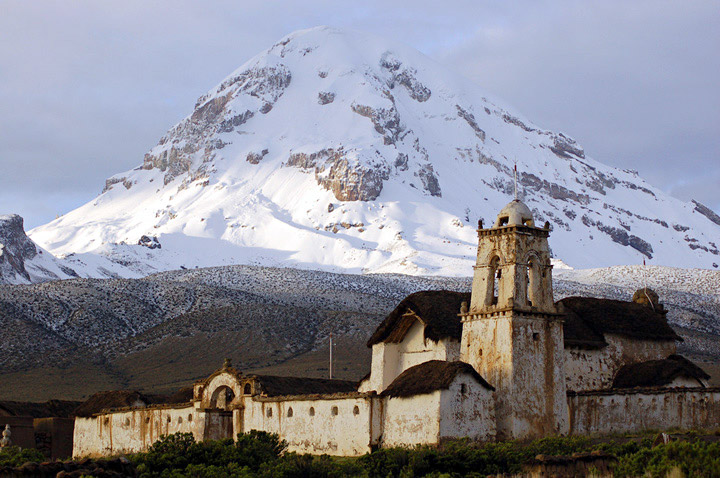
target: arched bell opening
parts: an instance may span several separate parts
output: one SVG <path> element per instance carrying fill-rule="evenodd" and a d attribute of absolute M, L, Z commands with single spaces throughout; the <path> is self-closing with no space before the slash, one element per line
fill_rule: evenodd
<path fill-rule="evenodd" d="M 488 286 L 487 291 L 485 305 L 497 305 L 500 289 L 500 282 L 501 276 L 500 261 L 499 257 L 495 256 L 490 261 L 488 267 L 488 273 L 487 282 Z"/>

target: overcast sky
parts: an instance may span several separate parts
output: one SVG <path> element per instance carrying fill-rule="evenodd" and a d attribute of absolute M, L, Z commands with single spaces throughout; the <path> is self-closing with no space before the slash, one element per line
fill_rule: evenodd
<path fill-rule="evenodd" d="M 52 1 L 0 0 L 0 213 L 23 214 L 28 230 L 93 199 L 102 189 L 105 178 L 141 164 L 143 156 L 171 126 L 191 112 L 195 100 L 241 64 L 291 31 L 321 25 L 364 30 L 409 44 L 477 82 L 486 91 L 508 103 L 541 127 L 567 132 L 583 145 L 588 155 L 609 165 L 638 170 L 646 180 L 683 200 L 696 199 L 720 212 L 720 4 L 716 1 L 460 1 L 248 1 Z"/>

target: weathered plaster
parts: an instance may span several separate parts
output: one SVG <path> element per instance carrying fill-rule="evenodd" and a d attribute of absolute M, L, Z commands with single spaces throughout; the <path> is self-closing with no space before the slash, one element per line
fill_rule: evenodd
<path fill-rule="evenodd" d="M 676 345 L 674 341 L 654 341 L 631 339 L 613 334 L 605 334 L 605 338 L 608 345 L 601 349 L 593 350 L 574 348 L 565 348 L 565 376 L 567 389 L 575 391 L 596 390 L 611 387 L 615 374 L 623 365 L 651 360 L 664 359 L 676 352 Z"/>
<path fill-rule="evenodd" d="M 203 428 L 201 424 L 205 417 L 203 413 L 190 406 L 181 408 L 147 408 L 101 414 L 87 418 L 79 417 L 75 419 L 73 457 L 98 456 L 104 456 L 113 454 L 138 452 L 145 450 L 162 436 L 180 432 L 192 432 L 197 440 L 203 440 Z"/>
<path fill-rule="evenodd" d="M 703 388 L 684 389 L 680 388 L 665 388 L 661 389 L 638 389 L 620 393 L 610 393 L 610 391 L 570 393 L 568 399 L 571 433 L 577 435 L 618 433 L 636 431 L 674 428 L 687 429 L 717 429 L 720 425 L 720 388 L 707 389 Z"/>
<path fill-rule="evenodd" d="M 256 429 L 275 433 L 288 442 L 289 451 L 304 453 L 350 456 L 356 456 L 369 452 L 373 440 L 371 424 L 374 416 L 374 408 L 379 400 L 373 396 L 359 396 L 354 398 L 323 399 L 257 400 L 245 400 L 244 417 L 245 431 Z"/>
<path fill-rule="evenodd" d="M 375 391 L 379 394 L 384 390 L 404 371 L 413 366 L 432 360 L 454 361 L 459 359 L 460 351 L 460 345 L 456 340 L 448 339 L 442 339 L 437 342 L 424 338 L 424 326 L 418 318 L 407 332 L 402 342 L 398 343 L 388 343 L 382 342 L 372 346 L 372 356 L 371 375 L 368 380 L 364 381 L 359 391 Z"/>

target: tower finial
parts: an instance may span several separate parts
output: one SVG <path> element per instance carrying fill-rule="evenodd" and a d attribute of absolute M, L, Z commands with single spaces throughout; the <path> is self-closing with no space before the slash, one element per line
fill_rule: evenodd
<path fill-rule="evenodd" d="M 517 160 L 515 157 L 514 166 L 514 197 L 516 201 L 518 198 L 517 178 Z"/>

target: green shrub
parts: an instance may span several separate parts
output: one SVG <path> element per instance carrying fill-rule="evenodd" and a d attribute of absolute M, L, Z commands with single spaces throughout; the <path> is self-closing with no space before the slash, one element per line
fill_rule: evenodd
<path fill-rule="evenodd" d="M 0 449 L 0 466 L 18 467 L 27 462 L 35 462 L 37 463 L 46 461 L 46 457 L 39 451 L 35 449 L 23 448 L 15 446 L 12 446 Z"/>
<path fill-rule="evenodd" d="M 674 468 L 678 468 L 686 477 L 720 477 L 720 443 L 710 443 L 697 440 L 695 441 L 677 441 L 651 448 L 641 448 L 636 452 L 620 457 L 614 471 L 616 477 L 626 477 L 646 475 L 653 477 L 663 477 Z"/>

